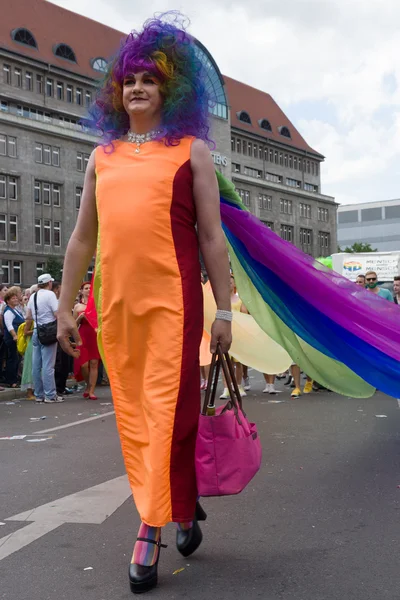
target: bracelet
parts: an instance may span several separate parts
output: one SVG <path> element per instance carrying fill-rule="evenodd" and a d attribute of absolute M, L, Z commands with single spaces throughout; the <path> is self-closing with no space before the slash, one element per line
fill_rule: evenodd
<path fill-rule="evenodd" d="M 233 317 L 231 311 L 222 310 L 218 309 L 216 312 L 216 319 L 221 320 L 232 322 Z"/>

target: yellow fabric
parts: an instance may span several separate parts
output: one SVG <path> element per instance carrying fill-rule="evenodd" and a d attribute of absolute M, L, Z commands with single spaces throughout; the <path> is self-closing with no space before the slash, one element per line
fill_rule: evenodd
<path fill-rule="evenodd" d="M 257 370 L 262 373 L 275 374 L 281 373 L 287 370 L 292 362 L 288 353 L 265 333 L 259 326 L 251 315 L 246 314 L 233 310 L 232 337 L 232 345 L 229 353 L 239 362 Z M 215 317 L 216 307 L 215 301 L 210 286 L 203 286 L 204 306 L 204 329 L 207 334 L 211 334 L 211 327 Z"/>
<path fill-rule="evenodd" d="M 25 336 L 25 322 L 18 327 L 17 336 L 17 349 L 20 355 L 24 355 L 26 351 L 28 344 L 28 340 Z"/>

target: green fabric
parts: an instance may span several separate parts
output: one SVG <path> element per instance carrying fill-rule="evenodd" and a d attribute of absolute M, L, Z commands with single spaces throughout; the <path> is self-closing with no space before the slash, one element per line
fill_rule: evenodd
<path fill-rule="evenodd" d="M 247 275 L 240 263 L 231 245 L 227 241 L 234 276 L 239 295 L 247 308 L 258 324 L 268 335 L 285 349 L 296 364 L 309 376 L 322 385 L 340 394 L 358 398 L 364 398 L 371 397 L 376 390 L 342 363 L 326 356 L 308 344 L 293 332 L 274 312 L 265 302 Z"/>
<path fill-rule="evenodd" d="M 32 336 L 29 336 L 27 348 L 24 354 L 23 365 L 23 369 L 21 381 L 21 390 L 24 391 L 28 389 L 33 389 L 34 387 L 33 381 L 32 364 L 33 345 L 32 340 Z"/>

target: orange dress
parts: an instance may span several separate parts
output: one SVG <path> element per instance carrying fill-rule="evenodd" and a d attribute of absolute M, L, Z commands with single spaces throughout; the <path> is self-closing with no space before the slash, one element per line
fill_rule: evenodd
<path fill-rule="evenodd" d="M 200 403 L 199 376 L 199 349 L 203 327 L 203 299 L 201 285 L 199 256 L 190 154 L 192 138 L 186 137 L 176 146 L 167 147 L 163 142 L 153 141 L 143 144 L 138 154 L 130 142 L 116 141 L 112 154 L 100 147 L 96 151 L 96 193 L 99 228 L 94 291 L 98 313 L 98 333 L 99 347 L 105 361 L 113 395 L 116 417 L 124 459 L 135 502 L 142 520 L 149 525 L 160 527 L 171 521 L 184 522 L 193 520 L 197 493 L 194 458 Z"/>

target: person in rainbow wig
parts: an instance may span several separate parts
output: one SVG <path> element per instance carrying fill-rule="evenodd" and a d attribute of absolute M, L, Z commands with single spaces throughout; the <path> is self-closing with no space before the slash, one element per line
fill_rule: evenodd
<path fill-rule="evenodd" d="M 92 154 L 88 165 L 78 221 L 69 243 L 64 263 L 63 286 L 58 315 L 58 337 L 64 349 L 74 356 L 79 352 L 80 337 L 71 313 L 74 298 L 96 248 L 94 292 L 98 315 L 99 348 L 109 376 L 124 459 L 136 506 L 142 520 L 129 569 L 130 586 L 133 593 L 147 592 L 157 584 L 157 569 L 161 543 L 161 527 L 172 521 L 178 523 L 177 548 L 185 558 L 193 553 L 203 540 L 198 522 L 207 516 L 198 502 L 195 469 L 195 450 L 200 404 L 199 377 L 199 350 L 203 329 L 203 298 L 200 273 L 199 247 L 203 255 L 217 307 L 211 334 L 211 352 L 215 352 L 218 342 L 224 352 L 229 351 L 231 339 L 230 270 L 227 249 L 220 221 L 220 202 L 217 180 L 209 147 L 213 146 L 209 133 L 209 98 L 206 88 L 203 67 L 196 54 L 195 42 L 185 29 L 182 17 L 177 13 L 168 13 L 161 17 L 148 20 L 141 31 L 129 34 L 111 64 L 93 105 L 86 125 L 101 134 L 99 145 Z M 72 335 L 79 348 L 75 352 L 69 341 Z"/>

